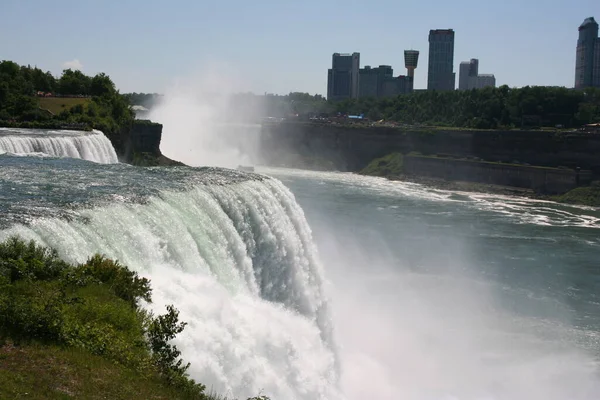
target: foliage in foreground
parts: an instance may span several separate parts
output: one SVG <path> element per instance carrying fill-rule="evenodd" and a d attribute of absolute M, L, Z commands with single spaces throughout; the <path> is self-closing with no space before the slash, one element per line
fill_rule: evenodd
<path fill-rule="evenodd" d="M 133 371 L 143 378 L 156 377 L 167 386 L 177 389 L 179 394 L 189 398 L 206 399 L 205 387 L 189 378 L 186 372 L 189 364 L 184 364 L 180 357 L 180 351 L 169 342 L 184 329 L 185 324 L 179 322 L 177 309 L 168 305 L 166 315 L 154 316 L 140 308 L 140 300 L 151 301 L 151 288 L 148 280 L 116 262 L 98 255 L 93 256 L 84 264 L 73 266 L 61 260 L 56 251 L 36 245 L 33 241 L 27 243 L 15 237 L 0 244 L 0 343 L 30 346 L 37 344 L 52 346 L 57 349 L 71 349 L 87 352 Z"/>
<path fill-rule="evenodd" d="M 403 155 L 396 152 L 374 160 L 369 163 L 364 169 L 360 171 L 361 175 L 377 176 L 382 177 L 389 177 L 401 175 L 403 170 Z"/>

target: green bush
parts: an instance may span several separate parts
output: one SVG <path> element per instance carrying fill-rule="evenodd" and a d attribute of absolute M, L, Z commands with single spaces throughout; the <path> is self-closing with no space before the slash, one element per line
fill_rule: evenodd
<path fill-rule="evenodd" d="M 362 170 L 360 172 L 361 175 L 377 176 L 384 177 L 389 177 L 401 175 L 403 170 L 403 155 L 400 153 L 393 153 L 386 156 L 376 159 L 372 161 Z"/>
<path fill-rule="evenodd" d="M 186 372 L 189 366 L 180 359 L 180 351 L 169 342 L 183 331 L 186 324 L 178 321 L 179 313 L 173 306 L 168 306 L 166 314 L 155 317 L 140 308 L 140 300 L 151 302 L 151 287 L 148 279 L 139 277 L 137 273 L 114 261 L 99 255 L 94 255 L 84 264 L 73 266 L 61 260 L 56 251 L 13 237 L 0 244 L 0 343 L 10 339 L 16 344 L 24 342 L 37 342 L 81 349 L 103 357 L 144 374 L 161 376 L 168 384 L 175 386 L 191 398 L 205 399 L 205 386 L 190 380 Z"/>

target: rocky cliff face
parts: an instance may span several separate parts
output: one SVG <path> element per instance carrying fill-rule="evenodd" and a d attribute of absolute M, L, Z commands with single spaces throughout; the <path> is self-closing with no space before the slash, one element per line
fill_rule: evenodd
<path fill-rule="evenodd" d="M 135 121 L 130 131 L 123 135 L 120 146 L 117 150 L 119 157 L 122 162 L 143 166 L 162 165 L 182 165 L 182 163 L 172 160 L 162 155 L 160 148 L 160 144 L 162 136 L 162 124 L 152 122 L 148 120 L 135 120 Z"/>
<path fill-rule="evenodd" d="M 371 160 L 395 152 L 406 154 L 416 152 L 426 155 L 448 155 L 461 158 L 471 158 L 497 162 L 522 163 L 541 166 L 579 168 L 593 171 L 595 176 L 600 176 L 600 135 L 573 133 L 538 131 L 501 131 L 402 129 L 378 127 L 353 127 L 338 125 L 300 123 L 283 123 L 263 126 L 262 143 L 263 154 L 268 161 L 288 153 L 324 158 L 335 163 L 337 169 L 345 171 L 358 171 L 365 167 Z"/>

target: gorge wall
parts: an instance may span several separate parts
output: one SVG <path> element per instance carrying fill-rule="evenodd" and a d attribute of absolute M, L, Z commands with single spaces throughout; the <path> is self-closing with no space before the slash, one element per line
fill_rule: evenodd
<path fill-rule="evenodd" d="M 265 124 L 262 128 L 262 149 L 265 162 L 276 165 L 284 165 L 291 155 L 328 160 L 337 170 L 358 172 L 374 159 L 395 152 L 436 157 L 422 160 L 409 161 L 405 166 L 414 174 L 424 174 L 452 180 L 473 180 L 482 182 L 524 187 L 551 192 L 561 192 L 600 176 L 600 136 L 576 132 L 536 131 L 513 130 L 507 131 L 435 129 L 420 128 L 410 129 L 365 126 L 283 122 L 278 124 Z M 542 170 L 527 165 L 554 168 Z M 468 161 L 487 161 L 492 163 L 468 163 Z M 592 171 L 582 175 L 577 169 Z"/>
<path fill-rule="evenodd" d="M 448 155 L 458 158 L 477 158 L 493 162 L 524 163 L 538 166 L 578 168 L 594 171 L 594 175 L 600 174 L 600 136 L 575 132 L 571 133 L 546 131 L 494 131 L 426 129 L 405 129 L 381 127 L 358 127 L 340 125 L 296 123 L 265 124 L 262 128 L 262 149 L 267 161 L 275 160 L 282 155 L 288 153 L 322 157 L 335 163 L 336 168 L 345 171 L 358 171 L 375 158 L 394 152 L 408 153 L 417 152 L 426 155 Z"/>

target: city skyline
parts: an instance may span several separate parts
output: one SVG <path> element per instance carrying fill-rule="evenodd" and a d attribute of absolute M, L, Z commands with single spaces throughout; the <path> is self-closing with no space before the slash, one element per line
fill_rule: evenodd
<path fill-rule="evenodd" d="M 333 51 L 359 51 L 363 65 L 390 64 L 399 72 L 403 65 L 403 50 L 412 48 L 422 52 L 414 84 L 415 89 L 426 89 L 428 57 L 427 32 L 431 29 L 450 27 L 456 32 L 454 71 L 458 72 L 459 62 L 475 56 L 485 61 L 486 69 L 495 72 L 499 85 L 506 84 L 512 87 L 540 85 L 573 87 L 577 28 L 586 17 L 600 15 L 600 8 L 595 0 L 583 0 L 575 7 L 568 1 L 550 0 L 541 12 L 537 2 L 509 0 L 497 5 L 483 5 L 473 0 L 460 0 L 450 3 L 435 3 L 435 13 L 431 13 L 431 5 L 421 4 L 402 5 L 391 1 L 381 1 L 377 7 L 340 7 L 340 2 L 308 0 L 302 4 L 268 1 L 248 6 L 239 0 L 207 6 L 191 1 L 175 1 L 167 5 L 156 0 L 115 3 L 95 3 L 67 1 L 60 8 L 39 0 L 27 2 L 7 0 L 2 3 L 3 23 L 0 27 L 0 58 L 37 66 L 58 75 L 65 66 L 79 67 L 87 74 L 108 73 L 122 92 L 162 92 L 177 82 L 197 81 L 208 74 L 226 82 L 222 85 L 232 90 L 284 94 L 294 91 L 325 95 L 327 86 L 324 70 L 330 67 L 330 58 Z M 397 24 L 397 15 L 403 15 L 403 24 Z M 90 24 L 91 15 L 102 23 Z M 333 14 L 336 22 L 335 27 L 331 24 Z"/>

